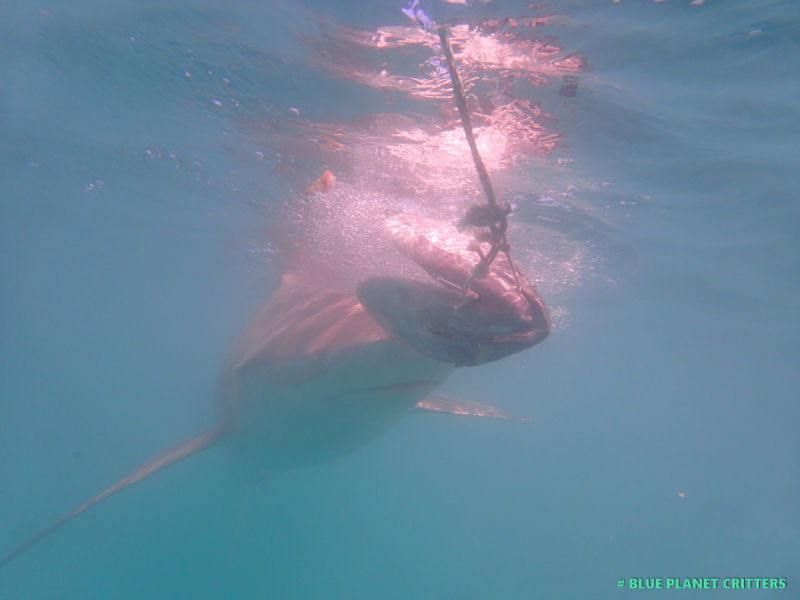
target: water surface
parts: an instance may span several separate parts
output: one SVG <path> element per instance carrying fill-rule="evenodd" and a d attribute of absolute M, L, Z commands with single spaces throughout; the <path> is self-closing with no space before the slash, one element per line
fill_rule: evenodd
<path fill-rule="evenodd" d="M 234 551 L 230 553 L 241 491 L 223 450 L 202 454 L 121 494 L 67 526 L 0 572 L 3 598 L 607 598 L 633 593 L 617 589 L 617 579 L 635 577 L 787 577 L 788 590 L 738 592 L 743 597 L 794 597 L 800 570 L 798 481 L 798 183 L 800 7 L 789 1 L 735 1 L 503 2 L 466 6 L 429 1 L 419 6 L 436 22 L 451 22 L 490 170 L 501 197 L 515 205 L 511 234 L 516 256 L 549 305 L 556 329 L 542 345 L 493 365 L 457 371 L 442 391 L 533 417 L 534 424 L 420 415 L 336 466 L 279 474 L 250 494 Z M 375 233 L 384 215 L 411 211 L 453 221 L 481 197 L 429 34 L 391 2 L 78 2 L 5 2 L 0 13 L 0 555 L 159 452 L 215 422 L 211 403 L 217 369 L 240 328 L 276 288 L 281 269 L 301 264 L 345 288 L 367 272 L 407 272 Z M 328 168 L 340 179 L 333 195 L 308 197 L 301 192 Z"/>

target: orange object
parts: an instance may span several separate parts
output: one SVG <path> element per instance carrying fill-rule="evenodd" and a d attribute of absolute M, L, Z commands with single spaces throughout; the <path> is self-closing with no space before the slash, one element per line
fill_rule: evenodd
<path fill-rule="evenodd" d="M 685 495 L 686 494 L 682 492 L 678 492 L 678 494 L 680 497 L 684 497 Z"/>
<path fill-rule="evenodd" d="M 305 195 L 309 195 L 318 192 L 326 193 L 332 190 L 335 186 L 336 180 L 332 173 L 328 170 L 309 187 L 305 191 Z"/>

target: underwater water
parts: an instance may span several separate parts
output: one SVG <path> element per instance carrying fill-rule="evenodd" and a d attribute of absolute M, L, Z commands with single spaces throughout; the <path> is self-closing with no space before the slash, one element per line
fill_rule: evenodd
<path fill-rule="evenodd" d="M 277 287 L 286 268 L 346 288 L 368 273 L 404 274 L 410 267 L 381 240 L 380 223 L 386 215 L 413 212 L 455 222 L 482 195 L 455 114 L 440 51 L 424 19 L 450 24 L 482 151 L 500 198 L 514 205 L 509 234 L 516 258 L 550 309 L 555 328 L 543 344 L 493 364 L 456 370 L 440 391 L 534 418 L 533 423 L 418 414 L 356 453 L 332 465 L 275 474 L 250 492 L 240 514 L 242 487 L 224 449 L 205 451 L 124 491 L 74 520 L 0 570 L 0 599 L 212 598 L 485 599 L 656 597 L 669 590 L 630 590 L 630 578 L 718 578 L 717 589 L 694 590 L 696 597 L 797 598 L 800 584 L 800 336 L 800 213 L 797 201 L 800 184 L 800 4 L 789 0 L 651 0 L 454 3 L 424 0 L 413 10 L 395 0 L 291 2 L 210 1 L 10 2 L 0 5 L 0 557 L 166 448 L 216 423 L 212 402 L 218 367 L 240 330 Z M 785 589 L 722 590 L 725 578 L 785 578 Z M 338 180 L 332 193 L 304 195 L 302 191 L 329 168 Z"/>

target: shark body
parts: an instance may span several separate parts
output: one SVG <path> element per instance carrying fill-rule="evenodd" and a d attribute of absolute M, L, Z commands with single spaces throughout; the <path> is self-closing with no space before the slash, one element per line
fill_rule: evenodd
<path fill-rule="evenodd" d="M 448 397 L 430 395 L 459 366 L 469 366 L 495 360 L 536 344 L 549 334 L 550 322 L 541 299 L 523 277 L 517 288 L 507 264 L 497 261 L 478 287 L 478 298 L 468 302 L 452 287 L 463 285 L 475 263 L 456 229 L 430 220 L 406 216 L 386 222 L 397 248 L 449 287 L 428 282 L 385 277 L 369 278 L 358 285 L 357 293 L 318 287 L 290 274 L 284 276 L 280 288 L 246 326 L 223 362 L 216 387 L 215 403 L 219 424 L 165 451 L 18 547 L 0 561 L 0 568 L 71 519 L 115 493 L 195 453 L 221 444 L 226 445 L 251 473 L 260 474 L 333 462 L 377 439 L 404 418 L 420 411 L 519 419 L 495 408 Z"/>

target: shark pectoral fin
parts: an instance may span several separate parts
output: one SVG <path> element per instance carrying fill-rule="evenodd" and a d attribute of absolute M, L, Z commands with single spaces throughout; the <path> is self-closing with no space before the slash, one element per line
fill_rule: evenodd
<path fill-rule="evenodd" d="M 149 476 L 198 452 L 212 446 L 227 433 L 228 424 L 224 422 L 213 428 L 208 429 L 199 434 L 168 449 L 146 463 L 111 487 L 96 496 L 42 531 L 21 545 L 0 561 L 0 568 L 4 567 L 30 547 L 81 513 L 117 492 L 134 484 Z"/>
<path fill-rule="evenodd" d="M 271 474 L 261 469 L 250 469 L 250 474 L 247 479 L 240 479 L 239 493 L 240 497 L 235 527 L 231 538 L 231 542 L 229 547 L 227 563 L 229 572 L 232 569 L 234 556 L 247 501 L 253 488 L 261 482 L 269 480 Z"/>
<path fill-rule="evenodd" d="M 430 395 L 426 397 L 415 406 L 416 411 L 420 412 L 436 412 L 462 415 L 486 417 L 520 421 L 533 421 L 533 419 L 527 417 L 511 414 L 491 406 L 468 401 L 458 398 L 442 395 Z"/>

